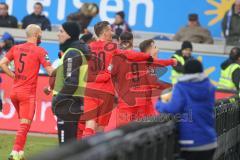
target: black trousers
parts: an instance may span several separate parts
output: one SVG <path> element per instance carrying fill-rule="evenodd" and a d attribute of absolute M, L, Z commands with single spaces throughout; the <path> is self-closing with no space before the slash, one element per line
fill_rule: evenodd
<path fill-rule="evenodd" d="M 181 158 L 184 158 L 186 160 L 213 160 L 214 152 L 215 154 L 215 149 L 211 149 L 213 150 L 199 151 L 182 151 L 181 154 Z"/>
<path fill-rule="evenodd" d="M 82 98 L 78 97 L 67 96 L 63 96 L 57 95 L 59 96 L 54 96 L 52 102 L 52 108 L 53 112 L 57 117 L 58 136 L 59 142 L 60 145 L 76 140 L 77 136 L 78 126 L 78 122 L 83 112 L 83 102 Z"/>

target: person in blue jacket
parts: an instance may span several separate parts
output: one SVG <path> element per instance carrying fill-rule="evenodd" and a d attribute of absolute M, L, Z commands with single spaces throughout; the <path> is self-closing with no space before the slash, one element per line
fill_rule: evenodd
<path fill-rule="evenodd" d="M 214 114 L 215 94 L 215 88 L 207 77 L 203 72 L 203 67 L 201 63 L 197 60 L 189 60 L 184 66 L 184 75 L 178 79 L 178 83 L 174 86 L 171 100 L 167 103 L 163 103 L 160 99 L 157 103 L 156 106 L 157 111 L 161 113 L 168 113 L 172 114 L 176 117 L 178 117 L 177 127 L 179 131 L 179 142 L 181 149 L 181 158 L 188 160 L 212 160 L 214 155 L 215 150 L 217 146 L 217 135 L 215 129 L 215 118 Z"/>

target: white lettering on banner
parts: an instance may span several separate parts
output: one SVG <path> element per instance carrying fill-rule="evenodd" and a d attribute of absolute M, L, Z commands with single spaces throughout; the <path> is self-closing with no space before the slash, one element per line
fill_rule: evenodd
<path fill-rule="evenodd" d="M 129 0 L 130 5 L 129 6 L 129 21 L 128 19 L 129 25 L 134 26 L 136 23 L 137 13 L 137 9 L 138 5 L 143 4 L 146 6 L 145 22 L 145 26 L 147 27 L 151 27 L 153 23 L 153 18 L 154 8 L 153 1 L 151 0 Z"/>
<path fill-rule="evenodd" d="M 13 7 L 13 0 L 6 0 L 6 5 L 7 3 L 9 7 L 8 11 L 9 15 L 12 15 Z"/>
<path fill-rule="evenodd" d="M 59 0 L 58 3 L 57 20 L 58 19 L 59 20 L 63 20 L 65 18 L 65 14 L 66 0 Z"/>
<path fill-rule="evenodd" d="M 73 0 L 73 4 L 77 9 L 81 9 L 79 8 L 84 4 L 80 1 L 82 0 Z"/>
<path fill-rule="evenodd" d="M 108 13 L 116 13 L 116 12 L 124 10 L 125 6 L 123 5 L 129 5 L 129 16 L 128 21 L 130 26 L 135 26 L 138 19 L 143 19 L 141 18 L 137 18 L 138 14 L 138 9 L 140 5 L 144 6 L 145 8 L 145 18 L 144 25 L 147 27 L 152 27 L 153 23 L 154 9 L 154 4 L 153 0 L 128 0 L 127 2 L 124 0 L 101 0 L 99 3 L 100 12 L 99 15 L 101 20 L 105 20 L 110 22 L 111 23 L 115 22 L 114 21 L 114 17 L 113 16 L 109 16 Z M 67 1 L 65 0 L 58 0 L 57 3 L 57 11 L 55 11 L 51 10 L 51 17 L 57 12 L 56 18 L 60 21 L 64 20 L 66 17 Z M 48 7 L 52 5 L 56 4 L 56 2 L 51 0 L 27 0 L 26 9 L 27 7 L 27 13 L 30 14 L 33 12 L 34 5 L 37 1 L 42 3 L 44 7 Z M 72 3 L 75 8 L 78 9 L 84 4 L 81 0 L 72 0 Z M 13 0 L 6 0 L 6 2 L 9 6 L 9 12 L 11 15 L 13 8 Z M 43 15 L 49 16 L 50 13 L 47 11 L 43 11 Z M 127 3 L 129 4 L 125 4 L 125 2 Z"/>
<path fill-rule="evenodd" d="M 30 15 L 33 11 L 34 5 L 37 1 L 38 2 L 42 3 L 44 9 L 44 7 L 49 7 L 51 4 L 51 0 L 27 0 L 27 11 Z M 43 14 L 46 16 L 48 16 L 48 12 L 44 11 L 43 10 Z"/>
<path fill-rule="evenodd" d="M 10 99 L 8 98 L 6 98 L 4 102 L 3 103 L 3 104 L 7 103 L 10 108 L 9 112 L 5 114 L 1 112 L 0 113 L 0 118 L 6 119 L 10 119 L 14 117 L 15 112 L 15 108 L 12 103 Z M 5 104 L 4 106 L 6 106 Z"/>
<path fill-rule="evenodd" d="M 45 118 L 47 109 L 50 108 L 51 108 L 52 103 L 51 102 L 47 102 L 43 101 L 41 103 L 41 110 L 40 121 L 44 122 L 46 119 Z"/>
<path fill-rule="evenodd" d="M 110 0 L 102 0 L 100 3 L 99 9 L 100 7 L 100 14 L 99 12 L 101 20 L 105 20 L 111 22 L 109 23 L 113 23 L 114 21 L 114 17 L 110 18 L 112 17 L 108 17 L 107 13 L 110 12 L 115 12 L 113 13 L 120 11 L 122 11 L 124 8 L 123 0 L 114 0 L 116 4 L 115 6 L 111 5 L 108 5 L 108 4 Z"/>

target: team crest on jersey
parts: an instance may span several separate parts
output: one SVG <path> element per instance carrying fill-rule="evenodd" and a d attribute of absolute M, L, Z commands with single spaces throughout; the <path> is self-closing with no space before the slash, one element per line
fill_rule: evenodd
<path fill-rule="evenodd" d="M 108 71 L 111 71 L 113 69 L 113 65 L 111 63 L 108 67 Z"/>
<path fill-rule="evenodd" d="M 46 53 L 45 58 L 45 60 L 49 61 L 49 57 Z"/>

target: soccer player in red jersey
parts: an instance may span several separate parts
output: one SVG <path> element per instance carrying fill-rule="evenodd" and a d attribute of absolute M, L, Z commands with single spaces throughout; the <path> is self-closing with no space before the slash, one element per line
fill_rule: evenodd
<path fill-rule="evenodd" d="M 14 82 L 10 97 L 13 104 L 18 114 L 20 121 L 20 126 L 17 132 L 15 142 L 12 151 L 10 155 L 9 160 L 20 160 L 24 159 L 23 152 L 28 132 L 30 128 L 31 124 L 35 111 L 36 96 L 36 92 L 37 82 L 40 65 L 42 65 L 50 76 L 53 71 L 53 67 L 52 69 L 46 50 L 38 46 L 37 46 L 41 41 L 41 36 L 42 32 L 40 27 L 34 24 L 30 24 L 26 29 L 27 42 L 22 44 L 13 46 L 6 55 L 0 62 L 0 66 L 5 73 L 9 76 L 14 79 Z M 8 64 L 12 61 L 14 61 L 15 68 L 15 72 L 13 72 L 8 68 Z"/>
<path fill-rule="evenodd" d="M 152 100 L 152 96 L 159 96 L 162 90 L 170 87 L 170 85 L 159 82 L 158 77 L 154 74 L 150 73 L 156 68 L 161 67 L 162 72 L 165 70 L 164 66 L 175 65 L 176 61 L 172 60 L 154 60 L 154 62 L 150 64 L 145 62 L 139 62 L 129 61 L 123 56 L 114 56 L 111 64 L 112 68 L 111 72 L 113 81 L 116 91 L 118 95 L 118 104 L 116 112 L 116 127 L 121 126 L 126 124 L 132 121 L 142 119 L 143 117 L 155 115 L 155 111 L 153 107 Z M 132 33 L 126 32 L 120 35 L 120 48 L 127 50 L 133 50 L 133 37 Z M 157 56 L 158 50 L 153 41 L 147 40 L 140 44 L 142 52 L 148 53 L 155 57 Z"/>
<path fill-rule="evenodd" d="M 93 42 L 89 44 L 93 57 L 95 61 L 92 66 L 89 63 L 88 77 L 89 79 L 91 73 L 97 71 L 97 74 L 93 81 L 88 81 L 85 93 L 84 102 L 84 116 L 81 117 L 86 120 L 86 128 L 84 134 L 85 136 L 94 134 L 95 131 L 103 131 L 105 126 L 107 126 L 111 115 L 111 111 L 113 110 L 114 96 L 115 92 L 114 87 L 111 81 L 111 76 L 108 72 L 108 68 L 111 61 L 113 55 L 121 54 L 126 55 L 128 59 L 138 61 L 150 59 L 151 61 L 151 56 L 143 53 L 139 53 L 137 54 L 134 52 L 119 50 L 117 44 L 112 42 L 112 37 L 113 33 L 109 22 L 104 21 L 98 23 L 94 26 L 94 30 L 99 40 Z"/>

